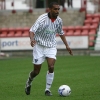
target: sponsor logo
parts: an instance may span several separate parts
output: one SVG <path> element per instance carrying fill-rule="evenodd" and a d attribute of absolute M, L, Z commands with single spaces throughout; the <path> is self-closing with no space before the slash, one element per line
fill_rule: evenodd
<path fill-rule="evenodd" d="M 30 45 L 30 42 L 26 40 L 21 41 L 19 40 L 13 40 L 15 41 L 12 40 L 10 41 L 5 41 L 1 42 L 1 46 L 4 48 L 5 47 L 18 46 L 26 46 Z"/>

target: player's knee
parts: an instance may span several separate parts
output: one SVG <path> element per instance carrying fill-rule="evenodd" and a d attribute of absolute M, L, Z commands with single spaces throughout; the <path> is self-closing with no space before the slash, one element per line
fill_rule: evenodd
<path fill-rule="evenodd" d="M 54 66 L 49 66 L 49 72 L 52 73 L 53 73 L 54 69 Z"/>

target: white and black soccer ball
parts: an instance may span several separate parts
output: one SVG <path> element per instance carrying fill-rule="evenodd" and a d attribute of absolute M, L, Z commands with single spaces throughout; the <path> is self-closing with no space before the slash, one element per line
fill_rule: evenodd
<path fill-rule="evenodd" d="M 71 94 L 71 88 L 67 85 L 61 85 L 58 90 L 58 92 L 60 96 L 65 96 L 63 97 L 68 96 Z"/>

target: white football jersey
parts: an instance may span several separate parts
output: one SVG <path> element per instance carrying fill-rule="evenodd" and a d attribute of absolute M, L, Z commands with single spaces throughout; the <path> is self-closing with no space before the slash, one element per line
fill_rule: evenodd
<path fill-rule="evenodd" d="M 46 14 L 43 14 L 40 16 L 39 17 L 30 29 L 31 32 L 34 32 L 35 36 L 34 34 L 34 39 L 36 40 L 37 44 L 42 45 L 48 47 L 56 47 L 57 43 L 56 42 L 56 36 L 57 32 L 59 35 L 63 35 L 64 33 L 62 29 L 62 19 L 58 16 L 54 22 L 52 22 L 48 15 L 48 13 L 44 13 Z"/>

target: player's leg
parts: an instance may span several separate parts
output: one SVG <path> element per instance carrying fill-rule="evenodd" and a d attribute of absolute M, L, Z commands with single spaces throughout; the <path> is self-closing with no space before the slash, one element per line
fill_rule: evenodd
<path fill-rule="evenodd" d="M 34 66 L 34 70 L 32 72 L 31 71 L 29 76 L 32 81 L 40 72 L 42 64 L 36 65 L 35 63 Z"/>
<path fill-rule="evenodd" d="M 46 76 L 46 84 L 45 95 L 51 96 L 52 95 L 50 90 L 54 77 L 54 69 L 55 59 L 51 58 L 46 58 L 47 60 L 48 66 L 48 70 Z"/>
<path fill-rule="evenodd" d="M 57 50 L 56 48 L 48 48 L 48 52 L 46 54 L 46 58 L 48 66 L 48 70 L 46 76 L 46 85 L 45 94 L 48 95 L 52 95 L 50 90 L 54 77 L 54 65 L 56 60 L 56 56 Z"/>
<path fill-rule="evenodd" d="M 40 73 L 41 67 L 42 64 L 38 65 L 35 65 L 34 63 L 34 67 L 33 72 L 32 70 L 29 74 L 29 76 L 26 83 L 25 90 L 25 92 L 28 96 L 30 94 L 32 82 L 36 76 Z"/>
<path fill-rule="evenodd" d="M 31 86 L 31 84 L 34 79 L 40 72 L 43 61 L 44 63 L 45 58 L 44 58 L 42 53 L 44 52 L 42 52 L 43 50 L 42 46 L 40 46 L 37 44 L 36 44 L 33 49 L 33 61 L 34 67 L 33 71 L 29 73 L 29 77 L 26 83 L 25 90 L 25 92 L 28 96 L 30 94 Z"/>

